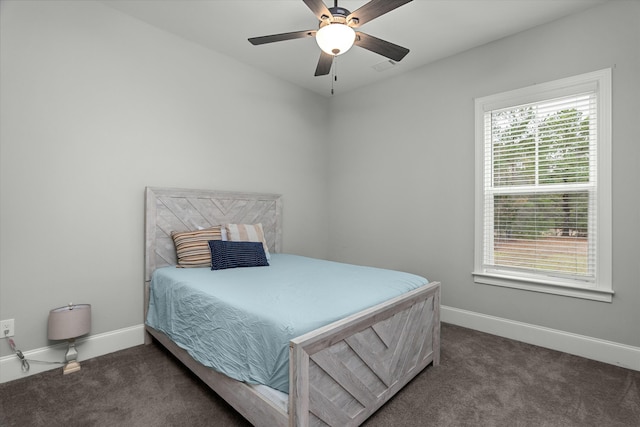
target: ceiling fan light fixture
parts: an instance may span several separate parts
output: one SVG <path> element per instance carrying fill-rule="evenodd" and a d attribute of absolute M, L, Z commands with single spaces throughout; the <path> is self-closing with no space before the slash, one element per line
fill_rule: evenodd
<path fill-rule="evenodd" d="M 354 30 L 346 24 L 340 23 L 333 23 L 322 26 L 316 33 L 316 40 L 319 46 L 325 53 L 336 56 L 344 53 L 352 47 L 354 43 L 356 35 Z"/>

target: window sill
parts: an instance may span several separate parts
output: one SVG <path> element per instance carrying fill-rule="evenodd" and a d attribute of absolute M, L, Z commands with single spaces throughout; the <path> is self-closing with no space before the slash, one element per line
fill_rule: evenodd
<path fill-rule="evenodd" d="M 578 287 L 564 284 L 546 282 L 539 280 L 525 278 L 491 273 L 477 272 L 473 272 L 474 282 L 481 284 L 505 287 L 544 293 L 559 295 L 611 303 L 614 292 L 612 290 L 608 290 Z"/>

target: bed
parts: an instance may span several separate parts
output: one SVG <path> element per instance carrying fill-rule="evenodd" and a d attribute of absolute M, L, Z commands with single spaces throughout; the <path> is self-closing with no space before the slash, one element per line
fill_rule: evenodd
<path fill-rule="evenodd" d="M 432 282 L 295 337 L 288 343 L 288 395 L 263 387 L 236 380 L 198 362 L 184 349 L 159 330 L 147 325 L 145 342 L 150 343 L 154 339 L 165 347 L 211 388 L 255 426 L 356 426 L 363 422 L 429 364 L 438 365 L 440 352 L 440 283 Z M 145 212 L 145 322 L 149 308 L 150 284 L 154 271 L 177 264 L 176 252 L 171 231 L 198 230 L 220 224 L 233 223 L 262 224 L 268 250 L 278 259 L 282 244 L 282 201 L 280 195 L 148 187 L 146 191 Z"/>

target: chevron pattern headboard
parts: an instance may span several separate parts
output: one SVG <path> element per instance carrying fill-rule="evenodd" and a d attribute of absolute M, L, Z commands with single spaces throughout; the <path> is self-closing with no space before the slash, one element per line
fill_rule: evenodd
<path fill-rule="evenodd" d="M 282 238 L 281 220 L 282 216 L 282 206 L 281 195 L 264 193 L 250 193 L 147 187 L 145 209 L 145 282 L 150 281 L 152 272 L 159 267 L 176 264 L 176 253 L 170 233 L 174 231 L 196 230 L 229 223 L 262 223 L 269 250 L 275 253 L 281 252 Z"/>

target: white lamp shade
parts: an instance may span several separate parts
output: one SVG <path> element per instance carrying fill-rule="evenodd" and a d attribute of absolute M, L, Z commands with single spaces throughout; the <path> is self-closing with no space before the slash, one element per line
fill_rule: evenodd
<path fill-rule="evenodd" d="M 51 340 L 61 340 L 75 338 L 90 332 L 91 326 L 91 305 L 85 304 L 71 305 L 50 310 L 48 321 L 48 338 Z"/>
<path fill-rule="evenodd" d="M 351 48 L 355 40 L 356 35 L 354 30 L 346 24 L 335 23 L 326 25 L 319 29 L 316 33 L 316 40 L 319 46 L 325 53 L 337 56 L 343 54 Z"/>

